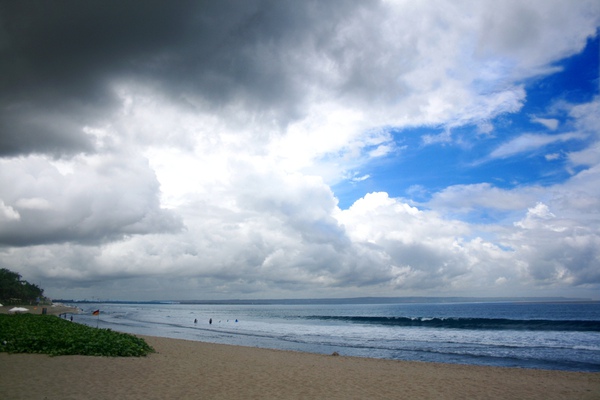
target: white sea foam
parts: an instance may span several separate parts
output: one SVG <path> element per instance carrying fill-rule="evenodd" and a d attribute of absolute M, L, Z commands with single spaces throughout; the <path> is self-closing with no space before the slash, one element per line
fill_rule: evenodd
<path fill-rule="evenodd" d="M 302 306 L 268 305 L 254 306 L 240 305 L 130 304 L 91 304 L 84 307 L 89 311 L 75 318 L 80 322 L 95 326 L 98 320 L 88 312 L 101 308 L 100 327 L 133 333 L 221 343 L 294 350 L 330 354 L 335 351 L 341 354 L 368 357 L 507 366 L 588 371 L 600 371 L 600 348 L 598 344 L 598 332 L 513 329 L 483 329 L 452 328 L 452 320 L 469 319 L 485 323 L 486 319 L 521 320 L 526 328 L 527 322 L 525 318 L 543 320 L 561 320 L 561 316 L 573 321 L 583 320 L 600 321 L 600 305 L 592 305 L 587 308 L 562 306 L 562 311 L 555 306 L 545 305 L 514 305 L 490 303 L 473 304 L 335 305 L 310 305 Z M 396 326 L 403 320 L 426 323 L 420 326 Z M 451 322 L 446 326 L 441 328 L 426 324 L 434 320 Z M 572 328 L 571 323 L 559 325 L 551 329 L 564 325 Z"/>

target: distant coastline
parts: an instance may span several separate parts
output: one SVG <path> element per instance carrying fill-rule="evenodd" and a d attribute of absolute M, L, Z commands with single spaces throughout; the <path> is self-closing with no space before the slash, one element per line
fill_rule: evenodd
<path fill-rule="evenodd" d="M 419 303 L 486 303 L 499 302 L 522 303 L 596 303 L 600 301 L 587 298 L 547 297 L 427 297 L 411 296 L 409 297 L 371 297 L 337 298 L 291 299 L 240 299 L 210 300 L 159 300 L 141 301 L 98 299 L 91 300 L 59 299 L 54 301 L 68 304 L 81 303 L 136 304 L 181 304 L 230 305 L 308 305 L 313 304 L 317 305 L 336 304 L 396 304 Z"/>

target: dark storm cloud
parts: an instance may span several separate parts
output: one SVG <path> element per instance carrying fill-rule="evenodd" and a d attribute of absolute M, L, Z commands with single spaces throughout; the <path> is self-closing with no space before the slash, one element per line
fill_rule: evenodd
<path fill-rule="evenodd" d="M 0 155 L 10 155 L 33 152 L 60 154 L 93 150 L 93 141 L 80 131 L 83 125 L 103 120 L 116 102 L 108 84 L 111 77 L 127 71 L 135 72 L 136 63 L 143 62 L 177 38 L 180 27 L 190 3 L 180 2 L 178 8 L 159 2 L 53 2 L 25 1 L 21 2 L 4 2 L 0 9 L 1 26 L 0 71 L 2 78 L 0 89 L 0 116 L 2 136 L 0 140 Z"/>
<path fill-rule="evenodd" d="M 266 114 L 274 112 L 276 118 L 284 120 L 294 113 L 296 94 L 302 92 L 304 83 L 291 78 L 286 69 L 295 62 L 302 68 L 302 55 L 297 52 L 305 46 L 318 47 L 306 33 L 328 35 L 328 18 L 343 16 L 345 3 L 263 1 L 177 2 L 147 1 L 63 2 L 21 1 L 3 3 L 0 7 L 0 94 L 0 156 L 33 153 L 65 154 L 94 151 L 93 138 L 81 133 L 82 126 L 104 122 L 119 103 L 112 86 L 117 80 L 138 81 L 150 84 L 178 101 L 199 101 L 217 108 L 234 101 Z M 275 103 L 278 110 L 268 109 Z"/>

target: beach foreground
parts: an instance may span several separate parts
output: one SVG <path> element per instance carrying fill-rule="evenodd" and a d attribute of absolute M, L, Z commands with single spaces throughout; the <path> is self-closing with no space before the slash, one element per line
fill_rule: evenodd
<path fill-rule="evenodd" d="M 79 356 L 52 357 L 41 355 L 0 353 L 0 385 L 3 399 L 278 399 L 515 399 L 600 399 L 600 373 L 565 372 L 396 361 L 303 353 L 214 344 L 174 339 L 141 336 L 156 349 L 156 353 L 144 358 L 114 358 Z"/>

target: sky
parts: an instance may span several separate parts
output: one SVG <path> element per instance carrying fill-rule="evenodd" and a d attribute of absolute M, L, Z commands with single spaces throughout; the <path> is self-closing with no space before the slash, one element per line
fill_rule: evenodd
<path fill-rule="evenodd" d="M 600 4 L 597 0 L 323 1 L 87 1 L 0 2 L 0 267 L 15 271 L 56 299 L 182 300 L 394 296 L 560 296 L 600 299 Z"/>

